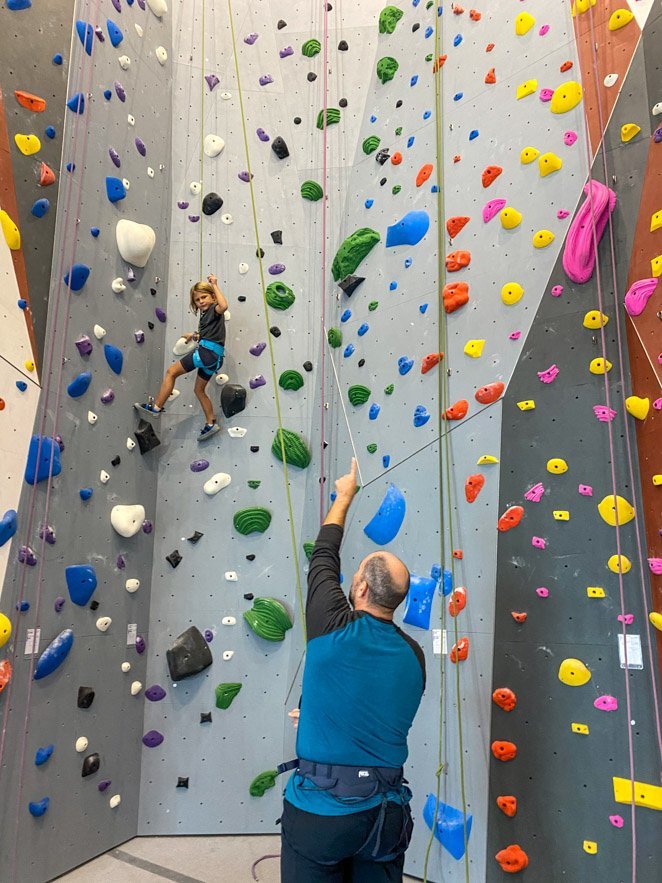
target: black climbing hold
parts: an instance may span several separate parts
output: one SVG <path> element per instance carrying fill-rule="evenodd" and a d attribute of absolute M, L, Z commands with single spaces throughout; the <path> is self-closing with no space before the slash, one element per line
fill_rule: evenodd
<path fill-rule="evenodd" d="M 157 292 L 155 288 L 150 288 L 150 293 L 152 296 L 156 296 Z"/>
<path fill-rule="evenodd" d="M 117 455 L 111 460 L 111 464 L 114 468 L 115 467 L 119 466 L 121 462 L 121 459 L 119 455 Z"/>
<path fill-rule="evenodd" d="M 280 19 L 277 24 L 277 29 L 280 30 L 286 27 L 288 25 L 287 24 L 284 20 Z"/>
<path fill-rule="evenodd" d="M 276 326 L 272 326 L 270 329 L 270 333 L 276 338 L 280 337 L 281 335 L 281 330 Z"/>
<path fill-rule="evenodd" d="M 312 372 L 313 368 L 313 364 L 309 361 L 305 361 L 302 366 L 306 372 Z"/>
<path fill-rule="evenodd" d="M 309 72 L 307 75 L 307 79 L 309 82 L 313 82 L 317 79 L 317 75 L 313 72 Z"/>
<path fill-rule="evenodd" d="M 338 50 L 341 51 L 347 51 L 349 47 L 348 46 L 347 42 L 345 40 L 341 40 L 338 45 Z"/>
<path fill-rule="evenodd" d="M 247 555 L 246 554 L 246 559 L 251 562 L 255 560 L 256 555 L 252 553 Z"/>
<path fill-rule="evenodd" d="M 203 197 L 202 210 L 205 215 L 212 215 L 222 207 L 223 203 L 223 199 L 218 193 L 210 192 Z"/>
<path fill-rule="evenodd" d="M 412 25 L 412 32 L 414 33 L 420 28 L 420 24 L 421 23 L 417 22 Z"/>
<path fill-rule="evenodd" d="M 386 179 L 385 177 L 380 180 L 380 186 L 384 186 L 387 182 L 387 177 Z"/>
<path fill-rule="evenodd" d="M 341 98 L 338 103 L 339 103 L 339 107 L 344 108 L 348 107 L 348 102 L 346 98 Z"/>
<path fill-rule="evenodd" d="M 300 117 L 296 116 L 293 121 L 295 125 L 300 125 L 302 121 Z"/>
<path fill-rule="evenodd" d="M 86 709 L 90 707 L 95 697 L 95 691 L 90 687 L 81 686 L 78 690 L 77 705 L 79 708 Z"/>
<path fill-rule="evenodd" d="M 153 322 L 149 321 L 148 322 L 148 328 L 153 331 L 155 326 Z"/>
<path fill-rule="evenodd" d="M 282 160 L 286 158 L 290 155 L 287 145 L 285 141 L 281 136 L 277 136 L 272 142 L 271 146 L 272 150 L 278 158 Z"/>
<path fill-rule="evenodd" d="M 265 257 L 265 253 L 263 249 L 262 248 L 258 248 L 260 249 L 256 250 L 256 257 L 260 258 L 264 258 Z"/>
<path fill-rule="evenodd" d="M 137 430 L 133 433 L 138 443 L 141 455 L 143 455 L 160 445 L 160 440 L 156 434 L 152 425 L 148 422 L 141 419 Z"/>
<path fill-rule="evenodd" d="M 246 301 L 246 296 L 242 295 L 239 295 L 237 299 L 238 299 L 238 301 L 243 303 L 244 302 Z"/>
<path fill-rule="evenodd" d="M 226 418 L 230 418 L 236 414 L 244 410 L 246 405 L 246 392 L 245 388 L 238 384 L 228 384 L 223 386 L 220 399 L 223 412 Z"/>
<path fill-rule="evenodd" d="M 250 446 L 250 450 L 252 453 L 256 453 L 259 452 L 259 446 L 255 445 L 251 445 L 253 446 Z"/>
<path fill-rule="evenodd" d="M 196 530 L 191 537 L 188 537 L 187 540 L 193 544 L 196 544 L 204 535 L 203 533 Z"/>
<path fill-rule="evenodd" d="M 338 283 L 339 286 L 347 296 L 351 296 L 354 292 L 366 278 L 353 275 L 348 275 Z"/>
<path fill-rule="evenodd" d="M 189 777 L 183 777 L 179 776 L 177 780 L 177 784 L 176 787 L 179 788 L 184 788 L 188 789 L 189 783 Z"/>
<path fill-rule="evenodd" d="M 324 441 L 323 445 L 323 449 L 326 449 L 328 446 L 328 442 Z"/>
<path fill-rule="evenodd" d="M 211 665 L 213 661 L 211 652 L 205 638 L 196 626 L 191 626 L 178 636 L 171 647 L 166 652 L 166 658 L 171 678 L 176 682 L 199 673 Z"/>
<path fill-rule="evenodd" d="M 93 754 L 89 755 L 84 759 L 81 773 L 82 777 L 86 777 L 95 773 L 100 769 L 100 757 L 98 753 Z"/>
<path fill-rule="evenodd" d="M 358 363 L 358 367 L 363 367 L 365 364 L 365 359 L 363 358 L 361 359 L 360 359 Z"/>
<path fill-rule="evenodd" d="M 200 723 L 211 723 L 212 721 L 212 712 L 202 712 L 200 715 Z"/>
<path fill-rule="evenodd" d="M 176 548 L 170 554 L 166 556 L 166 560 L 170 563 L 174 570 L 177 566 L 181 563 L 182 557 Z"/>
<path fill-rule="evenodd" d="M 90 604 L 90 610 L 95 611 L 99 608 L 99 602 L 96 600 L 92 600 Z"/>
<path fill-rule="evenodd" d="M 402 100 L 398 100 L 396 103 L 396 108 L 400 108 L 401 107 L 403 103 Z"/>
<path fill-rule="evenodd" d="M 276 244 L 282 244 L 282 230 L 276 230 L 271 232 L 272 241 Z"/>
<path fill-rule="evenodd" d="M 332 11 L 333 7 L 332 7 L 331 3 L 327 3 L 327 7 L 326 7 L 328 12 Z"/>
<path fill-rule="evenodd" d="M 377 152 L 375 156 L 376 161 L 381 165 L 383 165 L 386 163 L 390 156 L 388 149 L 382 149 Z"/>
<path fill-rule="evenodd" d="M 247 593 L 243 595 L 244 599 L 248 601 L 253 601 L 254 599 L 254 597 L 253 593 Z"/>

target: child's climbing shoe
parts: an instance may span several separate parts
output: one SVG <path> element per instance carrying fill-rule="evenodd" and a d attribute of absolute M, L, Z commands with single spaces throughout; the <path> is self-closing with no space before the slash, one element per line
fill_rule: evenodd
<path fill-rule="evenodd" d="M 159 410 L 155 408 L 153 402 L 149 401 L 146 403 L 134 403 L 134 407 L 142 417 L 150 419 L 159 417 L 164 411 L 164 409 Z"/>
<path fill-rule="evenodd" d="M 218 424 L 214 423 L 212 424 L 206 424 L 201 431 L 198 437 L 198 441 L 204 441 L 221 431 L 221 428 Z"/>

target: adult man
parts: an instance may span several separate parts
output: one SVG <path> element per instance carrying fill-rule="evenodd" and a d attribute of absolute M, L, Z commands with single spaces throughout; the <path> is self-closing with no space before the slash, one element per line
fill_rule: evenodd
<path fill-rule="evenodd" d="M 340 586 L 340 547 L 346 515 L 356 491 L 356 460 L 352 460 L 351 472 L 335 481 L 336 497 L 321 528 L 310 561 L 306 615 L 308 645 L 297 737 L 298 764 L 286 787 L 282 825 L 281 883 L 372 883 L 402 880 L 403 858 L 414 828 L 408 804 L 412 794 L 402 777 L 402 766 L 407 756 L 407 736 L 425 687 L 425 660 L 420 646 L 393 624 L 393 613 L 405 597 L 409 587 L 409 573 L 402 561 L 389 552 L 376 552 L 364 558 L 353 578 L 348 601 Z"/>

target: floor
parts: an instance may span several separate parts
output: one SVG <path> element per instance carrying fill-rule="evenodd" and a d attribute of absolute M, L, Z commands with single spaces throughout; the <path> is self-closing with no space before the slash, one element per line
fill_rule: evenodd
<path fill-rule="evenodd" d="M 280 850 L 279 836 L 250 836 L 186 837 L 138 837 L 118 847 L 57 879 L 69 883 L 147 883 L 158 880 L 180 883 L 256 883 L 280 883 L 278 854 Z M 415 883 L 415 878 L 405 877 L 404 881 Z M 260 860 L 252 872 L 254 863 Z"/>

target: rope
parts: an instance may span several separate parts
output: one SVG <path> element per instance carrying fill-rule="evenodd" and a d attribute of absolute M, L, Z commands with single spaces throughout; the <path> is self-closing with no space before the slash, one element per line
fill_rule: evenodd
<path fill-rule="evenodd" d="M 294 561 L 297 593 L 304 641 L 306 641 L 305 608 L 301 583 L 299 559 L 298 555 L 288 469 L 284 442 L 282 417 L 276 372 L 272 339 L 269 329 L 269 318 L 264 269 L 259 232 L 255 194 L 254 190 L 242 89 L 240 75 L 232 6 L 232 0 L 227 0 L 239 101 L 247 166 L 249 188 L 262 294 L 267 338 L 279 432 L 279 438 L 284 472 L 285 488 Z"/>
<path fill-rule="evenodd" d="M 326 339 L 326 295 L 327 271 L 326 252 L 328 193 L 328 175 L 327 152 L 328 139 L 327 132 L 328 85 L 328 5 L 324 0 L 323 55 L 323 162 L 322 183 L 323 193 L 322 216 L 322 252 L 321 271 L 322 275 L 321 294 L 321 370 L 320 471 L 319 506 L 320 524 L 324 521 L 326 499 L 325 478 L 325 389 Z"/>
<path fill-rule="evenodd" d="M 201 204 L 204 197 L 204 189 L 203 185 L 204 171 L 204 102 L 205 68 L 205 0 L 201 0 L 202 11 L 201 16 L 201 48 L 200 93 L 200 138 L 199 161 L 200 202 Z M 199 279 L 203 280 L 203 224 L 199 223 Z"/>

